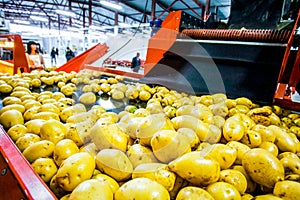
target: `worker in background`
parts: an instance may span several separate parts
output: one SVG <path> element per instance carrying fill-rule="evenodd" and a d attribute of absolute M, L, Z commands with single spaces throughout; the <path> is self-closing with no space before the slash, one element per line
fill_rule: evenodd
<path fill-rule="evenodd" d="M 138 52 L 136 56 L 132 59 L 131 68 L 133 71 L 134 72 L 138 72 L 140 68 L 141 62 L 139 56 L 140 58 L 140 53 Z"/>
<path fill-rule="evenodd" d="M 75 56 L 73 51 L 68 47 L 67 46 L 65 57 L 66 55 L 67 62 Z"/>
<path fill-rule="evenodd" d="M 56 63 L 57 65 L 56 58 L 57 54 L 56 53 L 55 47 L 53 47 L 50 54 L 51 60 L 51 64 L 53 67 L 53 60 L 56 66 Z"/>
<path fill-rule="evenodd" d="M 37 46 L 38 45 L 37 43 L 33 41 L 29 41 L 27 44 L 26 59 L 27 57 L 28 64 L 30 71 L 33 70 L 41 70 L 45 68 L 45 64 L 43 56 L 41 55 Z"/>

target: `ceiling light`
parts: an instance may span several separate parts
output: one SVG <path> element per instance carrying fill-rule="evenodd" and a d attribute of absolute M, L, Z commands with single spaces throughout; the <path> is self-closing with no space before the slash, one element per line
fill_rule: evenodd
<path fill-rule="evenodd" d="M 103 0 L 100 0 L 100 4 L 104 5 L 108 7 L 109 7 L 119 10 L 124 9 L 119 5 Z"/>
<path fill-rule="evenodd" d="M 14 22 L 15 23 L 21 24 L 25 24 L 29 25 L 31 23 L 28 21 L 15 19 Z"/>
<path fill-rule="evenodd" d="M 71 17 L 75 17 L 76 15 L 74 12 L 70 11 L 60 10 L 56 10 L 56 13 L 62 15 L 68 16 Z"/>
<path fill-rule="evenodd" d="M 35 16 L 31 16 L 29 17 L 33 20 L 45 22 L 49 22 L 47 21 L 49 20 L 43 17 Z"/>

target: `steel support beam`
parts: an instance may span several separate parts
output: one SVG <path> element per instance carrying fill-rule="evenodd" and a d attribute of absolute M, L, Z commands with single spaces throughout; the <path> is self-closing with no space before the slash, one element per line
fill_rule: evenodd
<path fill-rule="evenodd" d="M 157 0 L 152 0 L 151 11 L 151 20 L 154 20 L 155 18 L 156 10 L 156 6 Z"/>

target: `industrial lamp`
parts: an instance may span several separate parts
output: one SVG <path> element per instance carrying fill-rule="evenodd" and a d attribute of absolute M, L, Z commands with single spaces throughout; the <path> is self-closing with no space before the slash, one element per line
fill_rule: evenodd
<path fill-rule="evenodd" d="M 115 4 L 105 0 L 100 0 L 100 4 L 105 5 L 105 6 L 119 10 L 123 9 L 122 8 L 122 6 Z"/>

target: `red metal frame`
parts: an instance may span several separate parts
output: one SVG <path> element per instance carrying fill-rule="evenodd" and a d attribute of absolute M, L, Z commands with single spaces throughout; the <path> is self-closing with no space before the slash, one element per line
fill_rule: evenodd
<path fill-rule="evenodd" d="M 60 67 L 55 70 L 58 71 L 62 71 L 69 72 L 73 71 L 78 72 L 84 68 L 84 65 L 93 63 L 107 53 L 108 49 L 108 46 L 105 44 L 98 44 L 83 53 L 73 58 L 69 61 Z"/>
<path fill-rule="evenodd" d="M 26 195 L 28 199 L 37 200 L 35 199 L 52 200 L 56 200 L 56 197 L 49 188 L 39 176 L 33 169 L 30 164 L 16 146 L 1 126 L 0 129 L 0 151 L 15 178 L 18 182 L 20 189 Z M 0 191 L 3 190 L 2 192 L 10 192 L 17 188 L 6 188 L 10 185 L 1 185 Z M 20 195 L 17 192 L 15 195 Z M 3 194 L 0 195 L 3 196 Z"/>
<path fill-rule="evenodd" d="M 2 67 L 6 67 L 8 73 L 14 74 L 17 74 L 21 68 L 22 68 L 24 72 L 29 72 L 28 64 L 27 59 L 25 53 L 25 49 L 22 40 L 21 36 L 17 34 L 2 34 L 4 35 L 0 35 L 1 38 L 6 38 L 11 39 L 14 41 L 13 54 L 13 60 L 12 65 L 13 63 L 13 69 L 8 69 L 12 66 L 10 65 L 6 65 Z M 12 70 L 12 73 L 11 72 Z"/>

